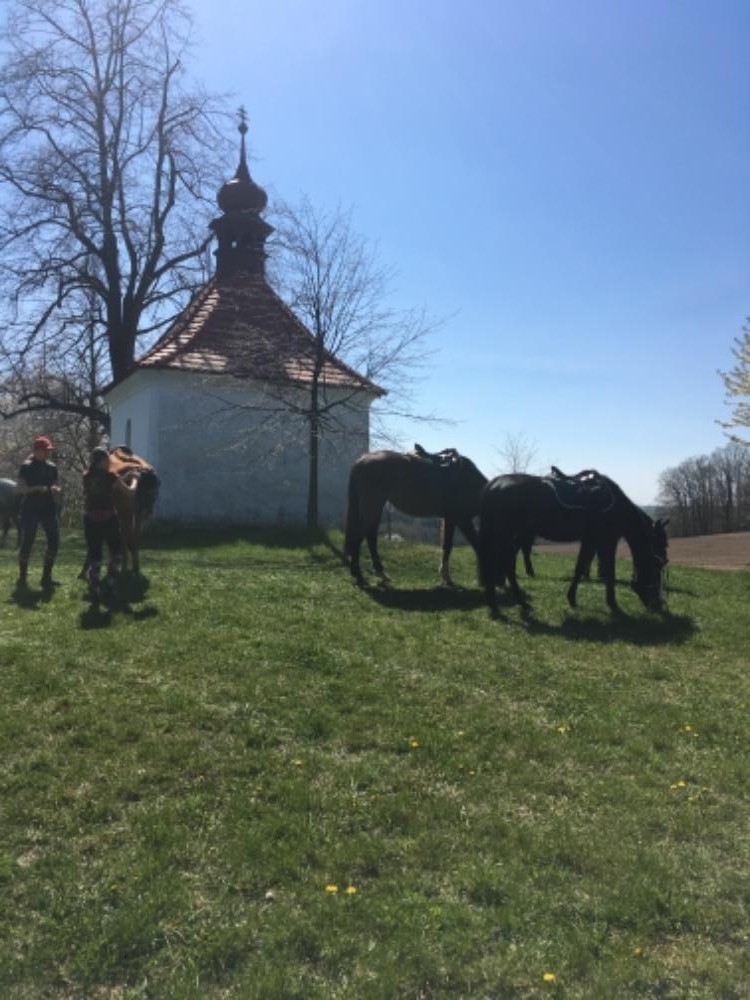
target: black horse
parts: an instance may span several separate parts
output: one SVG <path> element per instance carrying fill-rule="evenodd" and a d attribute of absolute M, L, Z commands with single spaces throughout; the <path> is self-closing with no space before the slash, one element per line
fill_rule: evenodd
<path fill-rule="evenodd" d="M 652 610 L 663 610 L 662 579 L 666 558 L 666 533 L 662 522 L 655 523 L 625 495 L 619 486 L 607 477 L 591 470 L 585 474 L 561 480 L 554 476 L 546 478 L 522 474 L 499 476 L 485 486 L 480 502 L 480 522 L 478 550 L 480 577 L 487 601 L 494 614 L 498 612 L 496 586 L 498 580 L 507 579 L 515 599 L 525 605 L 528 601 L 518 584 L 515 565 L 518 548 L 531 537 L 542 537 L 552 541 L 581 541 L 573 578 L 567 593 L 569 603 L 575 608 L 577 587 L 594 554 L 598 554 L 604 575 L 607 604 L 612 611 L 618 610 L 615 595 L 615 554 L 618 541 L 624 537 L 633 553 L 634 573 L 631 585 L 645 606 Z"/>
<path fill-rule="evenodd" d="M 442 556 L 439 573 L 443 582 L 450 585 L 449 561 L 456 525 L 476 551 L 478 539 L 474 519 L 479 511 L 480 495 L 488 480 L 472 462 L 453 448 L 430 454 L 416 444 L 413 452 L 401 453 L 386 450 L 363 454 L 353 465 L 349 476 L 345 548 L 354 580 L 361 584 L 363 580 L 360 565 L 360 549 L 363 538 L 367 541 L 374 571 L 384 581 L 388 580 L 377 550 L 378 530 L 384 504 L 389 501 L 401 512 L 411 516 L 442 518 L 441 538 Z M 527 574 L 533 575 L 530 556 L 532 538 L 523 548 Z"/>

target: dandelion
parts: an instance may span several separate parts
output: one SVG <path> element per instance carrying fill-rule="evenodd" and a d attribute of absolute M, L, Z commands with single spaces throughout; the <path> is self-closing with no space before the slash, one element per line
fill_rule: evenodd
<path fill-rule="evenodd" d="M 325 891 L 330 894 L 334 894 L 338 893 L 339 888 L 337 884 L 330 883 L 325 885 Z"/>
<path fill-rule="evenodd" d="M 356 886 L 349 884 L 345 890 L 346 894 L 351 896 L 356 894 L 358 890 L 357 890 Z"/>
<path fill-rule="evenodd" d="M 302 767 L 303 763 L 304 762 L 300 759 L 295 759 L 292 764 L 296 767 Z"/>
<path fill-rule="evenodd" d="M 677 790 L 682 789 L 686 787 L 686 783 L 684 780 L 680 780 L 670 785 L 670 790 L 674 791 Z"/>
<path fill-rule="evenodd" d="M 419 742 L 415 737 L 410 737 L 408 741 L 409 748 L 415 749 L 420 746 Z"/>
<path fill-rule="evenodd" d="M 556 981 L 556 977 L 554 973 L 550 971 L 548 971 L 543 974 L 543 981 L 546 983 L 553 983 Z"/>
<path fill-rule="evenodd" d="M 632 953 L 633 957 L 639 958 L 642 957 L 643 953 L 643 948 L 639 946 L 638 946 L 633 949 Z"/>
<path fill-rule="evenodd" d="M 571 731 L 571 726 L 567 724 L 563 724 L 557 727 L 557 733 L 565 734 Z"/>

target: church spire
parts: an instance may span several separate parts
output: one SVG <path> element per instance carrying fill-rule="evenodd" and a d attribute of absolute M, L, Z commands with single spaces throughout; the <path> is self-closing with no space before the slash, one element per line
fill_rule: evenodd
<path fill-rule="evenodd" d="M 260 215 L 267 205 L 267 195 L 263 188 L 253 181 L 247 163 L 245 136 L 248 130 L 246 110 L 242 106 L 239 110 L 240 157 L 235 176 L 221 186 L 217 196 L 217 203 L 223 214 L 211 223 L 210 227 L 217 236 L 218 246 L 216 252 L 216 273 L 219 280 L 240 271 L 257 276 L 264 276 L 266 254 L 264 244 L 273 229 Z"/>

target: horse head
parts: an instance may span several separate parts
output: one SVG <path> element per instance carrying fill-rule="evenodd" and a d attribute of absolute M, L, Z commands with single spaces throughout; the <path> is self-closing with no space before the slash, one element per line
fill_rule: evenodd
<path fill-rule="evenodd" d="M 145 468 L 140 473 L 136 489 L 136 509 L 144 520 L 151 516 L 158 496 L 160 483 L 156 472 L 151 468 Z"/>
<path fill-rule="evenodd" d="M 650 536 L 650 549 L 647 555 L 639 560 L 638 569 L 634 572 L 630 586 L 649 610 L 660 612 L 665 609 L 665 602 L 663 597 L 665 572 L 668 562 L 667 548 L 668 542 L 666 531 L 667 520 L 658 520 L 651 523 Z"/>

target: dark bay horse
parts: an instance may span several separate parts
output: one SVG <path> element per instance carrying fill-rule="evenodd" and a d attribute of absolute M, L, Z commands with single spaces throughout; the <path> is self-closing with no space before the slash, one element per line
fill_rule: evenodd
<path fill-rule="evenodd" d="M 587 495 L 561 487 L 559 480 L 522 474 L 500 476 L 492 480 L 483 491 L 480 503 L 480 522 L 478 550 L 480 577 L 490 609 L 497 615 L 496 580 L 507 578 L 515 599 L 525 605 L 528 601 L 518 585 L 515 564 L 519 547 L 530 535 L 554 541 L 581 541 L 573 578 L 567 593 L 569 604 L 575 608 L 578 584 L 593 555 L 598 554 L 604 574 L 607 604 L 612 611 L 618 610 L 615 595 L 615 554 L 618 541 L 624 537 L 633 555 L 634 575 L 631 585 L 645 606 L 652 610 L 663 610 L 662 580 L 666 557 L 666 533 L 661 522 L 658 526 L 610 479 L 591 471 Z"/>
<path fill-rule="evenodd" d="M 441 535 L 442 555 L 439 573 L 442 581 L 450 585 L 449 561 L 456 525 L 476 551 L 478 538 L 473 520 L 479 511 L 479 500 L 487 479 L 471 461 L 451 448 L 432 455 L 416 444 L 414 452 L 401 453 L 385 450 L 363 454 L 353 465 L 349 477 L 345 548 L 354 580 L 361 585 L 360 550 L 362 540 L 366 539 L 375 573 L 383 580 L 387 579 L 377 548 L 378 529 L 384 505 L 389 501 L 401 512 L 414 517 L 437 517 L 443 519 Z M 531 543 L 524 550 L 527 573 L 534 575 L 529 556 Z"/>
<path fill-rule="evenodd" d="M 0 529 L 2 533 L 0 544 L 5 545 L 11 525 L 15 527 L 18 537 L 20 534 L 20 517 L 19 519 L 21 497 L 17 490 L 16 481 L 8 479 L 0 479 Z"/>

